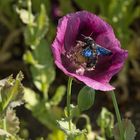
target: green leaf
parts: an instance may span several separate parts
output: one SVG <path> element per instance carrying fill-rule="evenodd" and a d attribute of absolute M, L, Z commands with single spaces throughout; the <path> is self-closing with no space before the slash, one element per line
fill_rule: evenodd
<path fill-rule="evenodd" d="M 34 59 L 32 54 L 31 51 L 27 50 L 29 51 L 26 51 L 26 52 L 23 57 L 23 58 L 26 63 L 34 65 L 37 64 L 37 61 Z"/>
<path fill-rule="evenodd" d="M 34 20 L 35 18 L 33 14 L 30 14 L 30 21 L 29 18 L 29 12 L 28 11 L 24 9 L 20 9 L 16 8 L 16 12 L 19 14 L 20 18 L 24 24 L 32 24 L 33 25 L 34 24 Z"/>
<path fill-rule="evenodd" d="M 8 137 L 13 136 L 11 134 L 6 131 L 2 129 L 0 129 L 0 137 L 3 136 L 7 136 Z"/>
<path fill-rule="evenodd" d="M 69 130 L 69 122 L 64 118 L 60 119 L 62 120 L 57 120 L 58 127 L 61 129 L 59 130 L 61 130 L 69 137 L 73 137 L 73 138 L 79 135 L 84 134 L 85 134 L 86 131 L 85 130 L 81 130 L 77 129 L 75 125 L 71 122 L 71 130 Z"/>
<path fill-rule="evenodd" d="M 125 119 L 123 119 L 122 122 L 124 132 L 124 136 L 125 140 L 134 140 L 136 135 L 135 128 L 136 127 L 132 124 L 131 120 Z M 113 132 L 115 140 L 120 140 L 120 135 L 119 131 L 118 124 L 116 124 L 113 130 Z"/>
<path fill-rule="evenodd" d="M 62 85 L 58 87 L 55 94 L 50 101 L 50 104 L 54 105 L 58 105 L 61 101 L 66 91 L 66 87 L 63 85 Z"/>
<path fill-rule="evenodd" d="M 80 115 L 80 111 L 78 107 L 79 106 L 72 105 L 74 104 L 70 104 L 70 116 L 71 118 L 76 117 L 78 117 Z M 65 107 L 64 112 L 65 112 L 65 116 L 68 117 L 67 107 Z"/>
<path fill-rule="evenodd" d="M 36 38 L 41 40 L 45 35 L 47 32 L 49 28 L 49 20 L 46 14 L 46 10 L 44 4 L 41 4 L 40 9 L 40 13 L 38 17 L 37 18 L 37 27 L 38 29 L 36 34 Z"/>
<path fill-rule="evenodd" d="M 93 105 L 95 96 L 95 92 L 92 88 L 85 86 L 85 87 L 81 89 L 78 95 L 78 106 L 81 111 L 87 110 Z"/>
<path fill-rule="evenodd" d="M 73 117 L 78 117 L 80 115 L 80 111 L 78 107 L 79 106 L 74 106 L 72 103 L 70 106 L 70 115 L 73 119 Z"/>
<path fill-rule="evenodd" d="M 48 44 L 46 40 L 41 40 L 40 44 L 38 46 L 33 52 L 33 56 L 34 58 L 37 62 L 37 64 L 36 65 L 32 65 L 31 67 L 31 71 L 33 78 L 33 80 L 37 88 L 44 93 L 47 93 L 49 86 L 53 81 L 55 77 L 55 72 L 54 68 L 53 61 L 51 54 L 50 46 Z"/>
<path fill-rule="evenodd" d="M 24 35 L 26 44 L 30 46 L 33 50 L 34 49 L 40 44 L 41 38 L 42 40 L 45 36 L 48 30 L 49 25 L 49 21 L 47 16 L 46 14 L 46 10 L 44 4 L 41 4 L 40 9 L 39 15 L 36 17 L 33 23 L 28 19 L 29 21 L 27 25 L 28 25 L 25 30 Z M 31 18 L 32 16 L 29 17 Z M 29 14 L 29 12 L 27 13 Z M 31 15 L 33 14 L 30 14 Z"/>
<path fill-rule="evenodd" d="M 57 120 L 58 118 L 59 120 L 62 115 L 62 110 L 60 108 L 56 107 L 52 107 L 48 109 L 48 105 L 47 107 L 46 104 L 42 101 L 40 101 L 39 104 L 35 105 L 37 106 L 32 107 L 31 111 L 32 111 L 34 117 L 38 119 L 41 123 L 51 130 L 56 130 L 57 128 L 56 120 Z"/>
<path fill-rule="evenodd" d="M 21 82 L 23 78 L 23 76 L 22 72 L 18 72 L 20 73 L 16 76 L 16 79 L 12 79 L 14 78 L 11 76 L 6 80 L 5 79 L 4 85 L 0 87 L 0 98 L 1 96 L 0 103 L 0 107 L 1 111 L 4 111 L 8 106 L 11 102 L 15 101 L 19 101 L 20 100 L 21 102 L 21 98 L 23 95 L 23 87 Z"/>
<path fill-rule="evenodd" d="M 38 94 L 35 93 L 32 89 L 28 88 L 24 88 L 24 99 L 27 104 L 26 105 L 27 108 L 30 109 L 34 106 L 36 106 L 39 102 L 40 99 Z"/>
<path fill-rule="evenodd" d="M 18 118 L 17 117 L 15 112 L 12 108 L 8 108 L 6 112 L 6 124 L 7 132 L 8 132 L 13 135 L 16 135 L 18 132 L 20 128 L 19 127 L 19 123 L 20 123 Z"/>
<path fill-rule="evenodd" d="M 33 79 L 33 81 L 35 85 L 40 91 L 44 93 L 46 99 L 48 98 L 47 95 L 48 89 L 50 84 L 51 84 L 55 77 L 55 72 L 53 64 L 53 60 L 51 54 L 50 46 L 46 40 L 42 38 L 44 38 L 48 30 L 49 26 L 49 20 L 46 14 L 46 11 L 44 3 L 40 4 L 40 11 L 35 18 L 33 25 L 30 20 L 32 19 L 28 19 L 29 21 L 25 30 L 24 35 L 26 44 L 33 50 L 31 51 L 27 51 L 24 55 L 24 59 L 26 62 L 31 64 L 31 66 L 30 68 Z M 30 18 L 33 16 L 31 16 L 32 14 L 31 8 L 28 2 L 29 9 L 28 13 L 28 17 L 30 14 Z M 30 0 L 29 2 L 31 2 Z"/>
<path fill-rule="evenodd" d="M 20 128 L 19 127 L 19 120 L 16 115 L 15 111 L 12 109 L 14 108 L 8 107 L 5 113 L 5 116 L 2 116 L 4 117 L 0 119 L 0 129 L 1 127 L 0 131 L 0 135 L 3 136 L 5 136 L 12 139 L 13 138 L 16 136 L 17 136 L 17 134 Z"/>

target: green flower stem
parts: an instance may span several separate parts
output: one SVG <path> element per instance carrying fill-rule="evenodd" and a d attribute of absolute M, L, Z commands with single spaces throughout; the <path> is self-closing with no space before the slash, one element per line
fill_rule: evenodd
<path fill-rule="evenodd" d="M 120 133 L 120 140 L 125 140 L 124 137 L 123 127 L 121 118 L 118 106 L 117 102 L 114 91 L 111 91 L 110 94 L 111 94 L 113 103 L 115 110 L 118 123 L 118 125 Z"/>
<path fill-rule="evenodd" d="M 7 131 L 6 122 L 6 118 L 4 118 L 3 121 L 3 128 L 6 132 Z"/>
<path fill-rule="evenodd" d="M 70 104 L 71 94 L 71 90 L 72 82 L 73 78 L 69 77 L 68 81 L 67 92 L 67 109 L 69 121 L 69 129 L 71 132 L 71 126 L 70 113 Z"/>
<path fill-rule="evenodd" d="M 6 118 L 4 118 L 3 121 L 3 130 L 7 131 L 6 122 Z M 6 140 L 7 139 L 6 136 L 3 136 L 3 140 Z"/>

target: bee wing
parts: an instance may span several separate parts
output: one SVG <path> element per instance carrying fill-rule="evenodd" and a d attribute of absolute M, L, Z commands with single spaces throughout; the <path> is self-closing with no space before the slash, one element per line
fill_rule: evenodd
<path fill-rule="evenodd" d="M 113 54 L 112 53 L 110 50 L 103 47 L 97 44 L 96 43 L 96 47 L 97 55 L 106 56 Z"/>

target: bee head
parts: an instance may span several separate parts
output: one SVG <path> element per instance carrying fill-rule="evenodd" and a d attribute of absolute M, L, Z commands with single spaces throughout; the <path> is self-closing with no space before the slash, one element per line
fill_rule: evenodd
<path fill-rule="evenodd" d="M 89 36 L 86 36 L 82 34 L 82 35 L 84 38 L 84 42 L 90 45 L 93 44 L 94 40 Z"/>
<path fill-rule="evenodd" d="M 94 40 L 90 37 L 84 37 L 84 42 L 88 43 L 92 43 L 93 41 Z"/>

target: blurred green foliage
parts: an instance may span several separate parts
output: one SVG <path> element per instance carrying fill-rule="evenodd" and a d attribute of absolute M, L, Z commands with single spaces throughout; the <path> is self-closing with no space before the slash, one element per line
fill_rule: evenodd
<path fill-rule="evenodd" d="M 113 137 L 113 133 L 111 132 L 113 132 L 114 122 L 114 118 L 113 114 L 106 109 L 107 108 L 102 108 L 101 112 L 97 120 L 97 123 L 98 125 L 101 129 L 102 136 L 106 138 L 106 136 L 109 138 Z"/>
<path fill-rule="evenodd" d="M 55 129 L 57 128 L 56 124 L 56 120 L 60 118 L 62 114 L 62 112 L 61 108 L 57 107 L 57 106 L 61 100 L 64 95 L 65 91 L 65 87 L 63 86 L 58 87 L 55 94 L 54 95 L 50 100 L 48 96 L 48 91 L 50 84 L 54 81 L 55 75 L 55 71 L 52 58 L 50 48 L 51 50 L 50 45 L 48 41 L 44 39 L 45 36 L 49 29 L 49 22 L 48 17 L 46 13 L 46 9 L 44 4 L 43 3 L 40 5 L 40 9 L 39 13 L 35 16 L 32 11 L 32 4 L 30 0 L 28 0 L 27 3 L 27 10 L 17 8 L 17 11 L 22 21 L 26 26 L 24 32 L 25 43 L 26 43 L 28 47 L 23 57 L 25 62 L 29 64 L 30 64 L 30 72 L 31 72 L 34 84 L 39 91 L 43 93 L 43 98 L 39 97 L 36 92 L 31 89 L 25 89 L 25 94 L 24 98 L 27 103 L 26 105 L 28 109 L 32 111 L 33 116 L 37 118 L 40 122 L 50 129 L 54 130 Z"/>
<path fill-rule="evenodd" d="M 139 56 L 140 54 L 139 49 L 140 27 L 139 29 L 140 9 L 140 4 L 139 0 L 90 0 L 86 1 L 80 0 L 27 0 L 1 0 L 0 3 L 0 65 L 1 78 L 13 72 L 16 73 L 21 69 L 28 76 L 27 80 L 30 84 L 24 88 L 25 95 L 24 93 L 25 106 L 39 122 L 50 130 L 45 133 L 49 134 L 44 139 L 53 140 L 61 140 L 65 139 L 65 135 L 62 131 L 58 130 L 58 125 L 55 120 L 60 120 L 61 117 L 67 116 L 67 110 L 63 113 L 63 108 L 59 106 L 64 98 L 66 89 L 65 86 L 60 83 L 54 86 L 55 89 L 51 91 L 51 87 L 57 77 L 56 76 L 56 71 L 53 63 L 53 59 L 51 51 L 51 44 L 56 33 L 56 21 L 62 16 L 70 12 L 74 12 L 78 10 L 88 10 L 98 15 L 111 24 L 121 42 L 123 48 L 128 49 L 130 57 L 129 58 L 133 68 L 129 73 L 133 72 L 132 76 L 139 81 L 140 74 L 139 69 Z M 14 107 L 22 104 L 22 100 L 23 87 L 21 83 L 22 79 L 22 75 L 20 72 L 14 80 L 12 77 L 0 81 L 0 113 L 1 111 L 0 120 L 0 135 L 4 138 L 8 136 L 7 140 L 18 140 L 22 139 L 16 134 L 19 130 L 19 123 Z M 87 138 L 82 132 L 82 135 L 76 137 L 75 140 L 91 140 L 95 139 L 100 140 L 104 140 L 104 138 L 100 136 L 95 132 L 91 130 L 91 125 L 89 117 L 84 116 L 81 111 L 87 110 L 94 103 L 94 94 L 86 95 L 81 92 L 79 92 L 78 105 L 71 105 L 71 116 L 74 121 L 83 117 L 86 121 L 85 129 L 87 130 Z M 105 108 L 98 119 L 98 124 L 101 129 L 101 133 L 110 133 L 112 125 L 114 125 L 112 115 Z M 129 67 L 128 65 L 118 77 L 119 83 L 126 92 L 126 82 L 128 79 L 127 75 Z M 52 11 L 54 4 L 60 10 L 61 15 L 54 17 L 53 18 Z M 89 98 L 91 102 L 84 102 L 84 98 Z M 7 131 L 3 128 L 5 123 L 8 127 Z M 23 127 L 21 123 L 21 133 L 24 133 Z M 74 126 L 78 133 L 81 133 L 81 131 Z M 63 125 L 61 121 L 59 127 L 63 128 Z M 84 92 L 89 92 L 89 90 L 85 90 Z M 43 137 L 37 139 L 43 140 Z M 67 125 L 67 121 L 63 123 Z M 109 126 L 109 122 L 111 123 L 111 127 Z M 13 136 L 10 136 L 12 132 Z"/>

